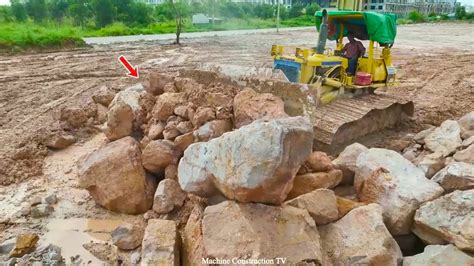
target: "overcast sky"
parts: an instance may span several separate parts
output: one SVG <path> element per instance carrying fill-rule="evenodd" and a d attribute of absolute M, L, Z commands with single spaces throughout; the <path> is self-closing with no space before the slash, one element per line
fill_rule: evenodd
<path fill-rule="evenodd" d="M 462 2 L 460 3 L 465 4 L 474 5 L 474 0 L 457 0 L 457 2 Z M 8 0 L 0 0 L 0 5 L 10 4 L 10 1 Z"/>

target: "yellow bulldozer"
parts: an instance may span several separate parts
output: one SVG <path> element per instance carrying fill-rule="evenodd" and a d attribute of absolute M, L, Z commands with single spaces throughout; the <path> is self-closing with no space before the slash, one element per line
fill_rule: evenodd
<path fill-rule="evenodd" d="M 315 139 L 315 149 L 333 151 L 360 137 L 387 127 L 392 127 L 405 117 L 413 115 L 414 107 L 412 102 L 402 95 L 391 93 L 378 93 L 380 88 L 396 89 L 396 68 L 392 65 L 391 48 L 394 43 L 396 34 L 396 19 L 395 15 L 355 11 L 329 11 L 324 10 L 316 12 L 316 26 L 319 33 L 316 47 L 296 47 L 289 54 L 285 47 L 277 44 L 272 45 L 273 69 L 232 67 L 228 65 L 212 66 L 205 69 L 217 71 L 232 77 L 244 86 L 249 86 L 260 92 L 269 92 L 282 98 L 285 103 L 285 111 L 290 115 L 302 115 L 310 118 L 314 125 Z M 369 41 L 367 53 L 358 58 L 355 73 L 348 73 L 349 59 L 345 57 L 343 40 L 349 33 L 358 39 Z M 337 41 L 333 49 L 326 46 L 327 40 Z"/>

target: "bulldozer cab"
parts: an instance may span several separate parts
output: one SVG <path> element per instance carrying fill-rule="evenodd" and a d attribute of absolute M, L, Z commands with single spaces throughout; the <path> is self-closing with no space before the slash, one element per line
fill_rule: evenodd
<path fill-rule="evenodd" d="M 315 13 L 316 19 L 316 25 L 319 35 L 316 48 L 296 48 L 295 54 L 286 54 L 283 46 L 275 45 L 272 49 L 272 55 L 274 59 L 274 68 L 283 70 L 289 81 L 311 84 L 317 81 L 318 77 L 322 77 L 334 87 L 343 87 L 352 89 L 365 88 L 377 88 L 389 86 L 393 86 L 395 82 L 396 69 L 392 64 L 390 49 L 394 42 L 396 34 L 396 16 L 389 14 L 381 14 L 373 12 L 341 11 L 329 11 L 323 10 Z M 360 73 L 359 77 L 366 76 L 369 81 L 361 82 L 347 72 L 349 61 L 341 54 L 344 46 L 343 39 L 350 33 L 360 40 L 369 40 L 367 54 L 359 58 L 357 62 L 356 72 Z M 333 40 L 337 42 L 335 50 L 326 47 L 326 40 Z"/>

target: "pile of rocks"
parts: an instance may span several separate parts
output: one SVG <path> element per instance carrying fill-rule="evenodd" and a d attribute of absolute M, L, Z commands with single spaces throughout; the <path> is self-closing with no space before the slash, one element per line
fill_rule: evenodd
<path fill-rule="evenodd" d="M 216 264 L 265 264 L 269 262 L 289 264 L 336 265 L 366 264 L 377 265 L 415 264 L 426 261 L 442 264 L 449 255 L 451 261 L 472 264 L 472 260 L 465 251 L 474 251 L 474 241 L 472 237 L 474 202 L 472 151 L 473 147 L 474 112 L 456 121 L 448 121 L 428 132 L 420 132 L 402 154 L 392 150 L 366 147 L 357 143 L 348 146 L 335 159 L 320 151 L 313 151 L 313 127 L 304 117 L 290 117 L 284 112 L 284 101 L 270 94 L 261 94 L 220 77 L 209 79 L 186 71 L 177 76 L 153 73 L 144 85 L 139 84 L 106 98 L 109 102 L 103 117 L 103 131 L 110 142 L 80 160 L 78 167 L 79 185 L 87 190 L 98 204 L 112 211 L 131 214 L 143 214 L 145 224 L 123 224 L 111 233 L 113 242 L 120 250 L 136 250 L 132 263 L 173 265 Z M 402 252 L 412 251 L 420 238 L 427 246 L 424 252 L 404 258 Z M 108 94 L 102 88 L 94 99 L 106 107 L 99 95 Z"/>

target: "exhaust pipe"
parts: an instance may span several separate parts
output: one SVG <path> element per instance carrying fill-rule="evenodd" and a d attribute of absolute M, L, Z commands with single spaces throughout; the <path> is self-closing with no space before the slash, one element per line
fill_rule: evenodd
<path fill-rule="evenodd" d="M 323 54 L 325 49 L 328 32 L 328 29 L 327 12 L 325 8 L 322 12 L 322 22 L 320 26 L 318 40 L 317 44 L 316 51 L 318 54 Z"/>

